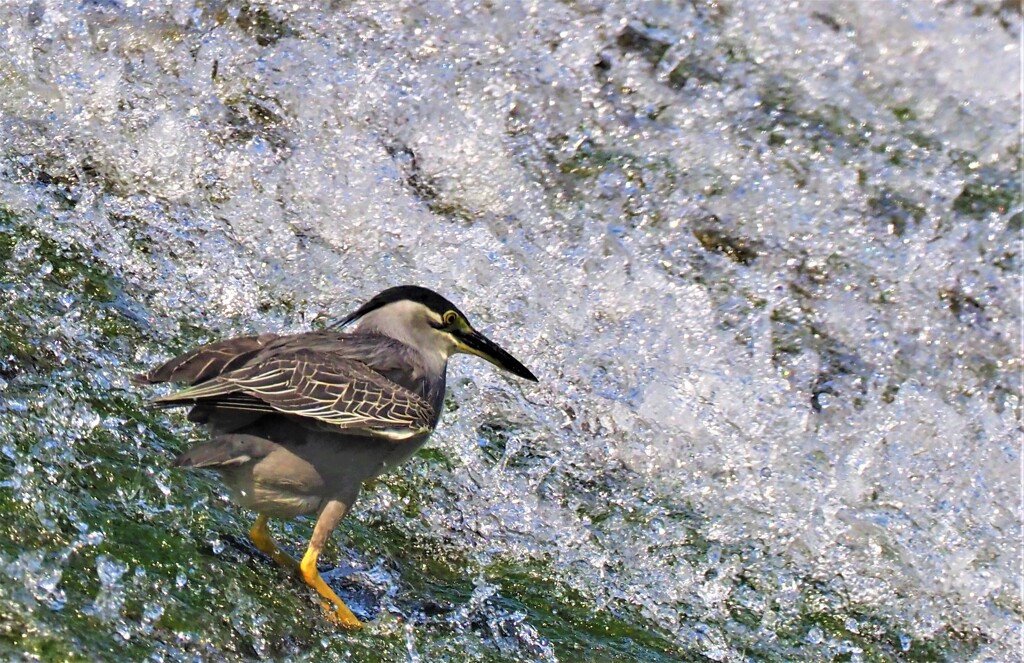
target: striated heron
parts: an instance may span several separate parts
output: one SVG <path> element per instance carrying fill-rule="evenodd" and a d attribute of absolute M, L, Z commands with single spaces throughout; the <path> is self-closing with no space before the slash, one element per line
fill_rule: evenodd
<path fill-rule="evenodd" d="M 401 286 L 385 290 L 327 330 L 289 335 L 266 334 L 233 338 L 200 347 L 134 378 L 137 383 L 186 382 L 185 389 L 151 400 L 154 407 L 191 407 L 188 419 L 208 426 L 212 439 L 183 453 L 174 461 L 175 467 L 217 470 L 236 503 L 259 513 L 249 535 L 256 547 L 278 563 L 296 571 L 321 597 L 332 621 L 353 629 L 362 623 L 319 575 L 316 561 L 331 532 L 351 508 L 363 483 L 408 459 L 427 440 L 439 421 L 445 389 L 447 360 L 455 353 L 475 354 L 505 370 L 533 382 L 538 379 L 514 357 L 474 329 L 456 305 L 431 290 L 416 286 Z M 280 549 L 266 526 L 269 518 L 287 518 L 318 513 L 311 541 L 300 561 Z"/>

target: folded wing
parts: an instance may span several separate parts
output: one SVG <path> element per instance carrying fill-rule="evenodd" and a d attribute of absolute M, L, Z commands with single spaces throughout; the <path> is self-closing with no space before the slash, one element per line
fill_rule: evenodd
<path fill-rule="evenodd" d="M 193 384 L 180 391 L 154 399 L 150 403 L 158 408 L 195 405 L 270 413 L 277 412 L 307 419 L 336 430 L 401 440 L 429 431 L 433 420 L 432 408 L 426 399 L 387 378 L 357 359 L 315 349 L 282 347 L 262 351 L 275 338 L 247 337 L 226 342 L 236 344 L 232 350 L 212 344 L 136 378 L 143 382 L 184 381 Z M 231 351 L 237 352 L 234 358 L 228 356 Z"/>
<path fill-rule="evenodd" d="M 183 382 L 194 385 L 241 366 L 252 359 L 270 343 L 280 338 L 274 334 L 265 334 L 257 336 L 247 336 L 234 338 L 205 345 L 177 357 L 147 372 L 135 375 L 132 379 L 137 384 L 153 384 L 167 382 Z"/>

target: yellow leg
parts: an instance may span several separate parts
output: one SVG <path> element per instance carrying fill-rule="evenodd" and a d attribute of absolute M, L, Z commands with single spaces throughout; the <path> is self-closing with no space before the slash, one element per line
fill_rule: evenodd
<path fill-rule="evenodd" d="M 321 512 L 316 523 L 311 541 L 299 565 L 301 575 L 305 583 L 316 590 L 324 600 L 322 604 L 327 613 L 327 618 L 343 627 L 353 629 L 362 627 L 363 623 L 356 617 L 342 600 L 324 581 L 317 570 L 317 559 L 330 533 L 345 514 L 347 507 L 342 502 L 330 501 Z"/>
<path fill-rule="evenodd" d="M 300 570 L 300 563 L 290 555 L 280 549 L 267 527 L 268 517 L 261 513 L 249 531 L 249 536 L 254 545 L 262 552 L 269 556 L 280 565 L 296 571 Z"/>

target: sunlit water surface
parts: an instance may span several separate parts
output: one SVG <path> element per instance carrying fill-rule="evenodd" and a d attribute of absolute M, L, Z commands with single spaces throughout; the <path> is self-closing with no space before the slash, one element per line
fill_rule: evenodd
<path fill-rule="evenodd" d="M 0 6 L 0 194 L 3 356 L 0 361 L 0 652 L 11 658 L 119 657 L 185 661 L 255 658 L 430 660 L 1015 660 L 1021 650 L 1021 255 L 1019 13 L 1010 2 L 846 2 L 279 2 L 39 0 Z M 306 591 L 243 541 L 250 516 L 228 504 L 216 482 L 169 471 L 169 458 L 202 435 L 179 417 L 144 413 L 126 376 L 194 343 L 256 330 L 303 330 L 344 314 L 384 286 L 420 282 L 447 295 L 542 378 L 529 385 L 468 357 L 450 366 L 448 412 L 428 451 L 367 492 L 324 559 L 340 567 L 332 580 L 374 626 L 359 634 L 336 633 Z M 309 522 L 277 525 L 286 546 L 302 547 Z"/>

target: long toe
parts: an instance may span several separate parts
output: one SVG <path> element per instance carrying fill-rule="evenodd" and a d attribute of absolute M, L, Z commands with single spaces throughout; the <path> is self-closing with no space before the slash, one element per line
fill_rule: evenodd
<path fill-rule="evenodd" d="M 300 571 L 304 582 L 317 591 L 322 598 L 321 604 L 325 610 L 328 620 L 343 627 L 351 629 L 361 628 L 363 624 L 337 594 L 327 584 L 316 570 L 315 566 L 311 569 L 304 563 Z"/>
<path fill-rule="evenodd" d="M 353 630 L 363 628 L 365 624 L 357 618 L 345 604 L 339 599 L 338 605 L 328 601 L 320 601 L 327 619 L 333 623 L 344 628 Z"/>

